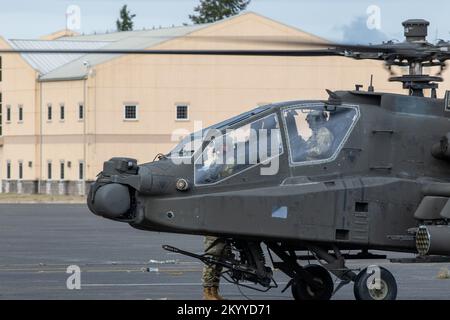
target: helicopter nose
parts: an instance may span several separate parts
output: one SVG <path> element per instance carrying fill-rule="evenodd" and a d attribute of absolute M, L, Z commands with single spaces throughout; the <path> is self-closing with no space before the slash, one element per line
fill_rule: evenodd
<path fill-rule="evenodd" d="M 92 200 L 89 204 L 91 211 L 97 215 L 107 218 L 111 219 L 115 219 L 119 218 L 129 211 L 131 206 L 131 202 L 130 195 L 128 187 L 121 184 L 115 183 L 111 183 L 102 186 L 96 190 Z"/>

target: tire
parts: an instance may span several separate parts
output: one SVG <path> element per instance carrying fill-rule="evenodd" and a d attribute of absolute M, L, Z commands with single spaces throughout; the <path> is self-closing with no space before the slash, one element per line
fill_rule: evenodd
<path fill-rule="evenodd" d="M 315 292 L 302 278 L 292 284 L 291 288 L 294 299 L 298 301 L 305 300 L 330 300 L 333 294 L 334 288 L 334 283 L 330 274 L 327 269 L 319 265 L 308 265 L 303 268 L 307 271 L 312 275 L 314 280 L 322 285 L 322 287 L 319 291 L 315 290 Z"/>
<path fill-rule="evenodd" d="M 379 267 L 380 271 L 380 288 L 369 289 L 368 281 L 374 280 L 373 277 L 374 272 L 368 273 L 366 268 L 359 273 L 355 279 L 354 284 L 354 295 L 357 300 L 395 300 L 397 296 L 397 284 L 395 279 L 391 272 L 386 269 L 382 267 Z"/>

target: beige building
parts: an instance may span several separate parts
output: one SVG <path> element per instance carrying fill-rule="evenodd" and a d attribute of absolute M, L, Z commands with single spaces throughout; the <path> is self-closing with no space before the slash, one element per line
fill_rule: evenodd
<path fill-rule="evenodd" d="M 289 100 L 325 98 L 325 89 L 353 89 L 356 83 L 366 85 L 373 73 L 375 89 L 382 91 L 399 91 L 400 85 L 386 82 L 388 75 L 380 62 L 360 61 L 337 57 L 309 58 L 197 56 L 90 55 L 58 54 L 44 55 L 32 54 L 1 56 L 0 71 L 1 115 L 0 160 L 0 178 L 2 182 L 2 192 L 30 192 L 83 194 L 86 186 L 101 170 L 103 161 L 115 156 L 135 157 L 141 163 L 153 160 L 157 153 L 170 151 L 176 142 L 171 134 L 178 129 L 194 130 L 195 121 L 202 121 L 204 127 L 265 103 Z M 313 35 L 252 13 L 247 13 L 214 24 L 141 31 L 91 35 L 57 34 L 38 40 L 7 40 L 0 38 L 0 47 L 15 48 L 91 49 L 95 48 L 160 49 L 249 49 L 262 48 L 254 44 L 214 42 L 188 38 L 191 36 L 293 36 L 314 39 Z"/>

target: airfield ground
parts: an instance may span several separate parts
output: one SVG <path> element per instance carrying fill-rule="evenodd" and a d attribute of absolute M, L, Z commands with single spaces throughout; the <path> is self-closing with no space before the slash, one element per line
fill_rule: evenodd
<path fill-rule="evenodd" d="M 135 230 L 125 224 L 110 221 L 92 215 L 84 204 L 40 204 L 0 204 L 0 299 L 197 299 L 201 299 L 201 264 L 192 259 L 163 251 L 161 245 L 168 244 L 199 253 L 202 247 L 202 237 L 153 233 Z M 448 270 L 450 264 L 392 264 L 385 260 L 378 261 L 351 261 L 349 265 L 356 268 L 371 264 L 385 265 L 396 277 L 399 289 L 398 299 L 450 299 L 450 279 L 437 279 L 441 270 Z M 275 272 L 276 279 L 281 287 L 262 294 L 244 288 L 241 293 L 235 285 L 227 284 L 222 285 L 222 294 L 229 299 L 292 299 L 289 291 L 281 293 L 282 288 L 288 279 L 279 272 Z M 78 265 L 81 269 L 81 290 L 68 290 L 66 286 L 67 275 L 66 270 L 69 265 Z M 352 286 L 348 285 L 336 294 L 335 299 L 353 299 Z"/>

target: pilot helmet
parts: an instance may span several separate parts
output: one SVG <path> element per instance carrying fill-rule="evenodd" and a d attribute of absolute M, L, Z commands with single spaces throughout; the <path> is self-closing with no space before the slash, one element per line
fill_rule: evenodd
<path fill-rule="evenodd" d="M 306 120 L 310 125 L 313 124 L 325 122 L 327 121 L 327 116 L 326 112 L 317 110 L 313 110 L 315 111 L 312 111 L 307 115 Z"/>

